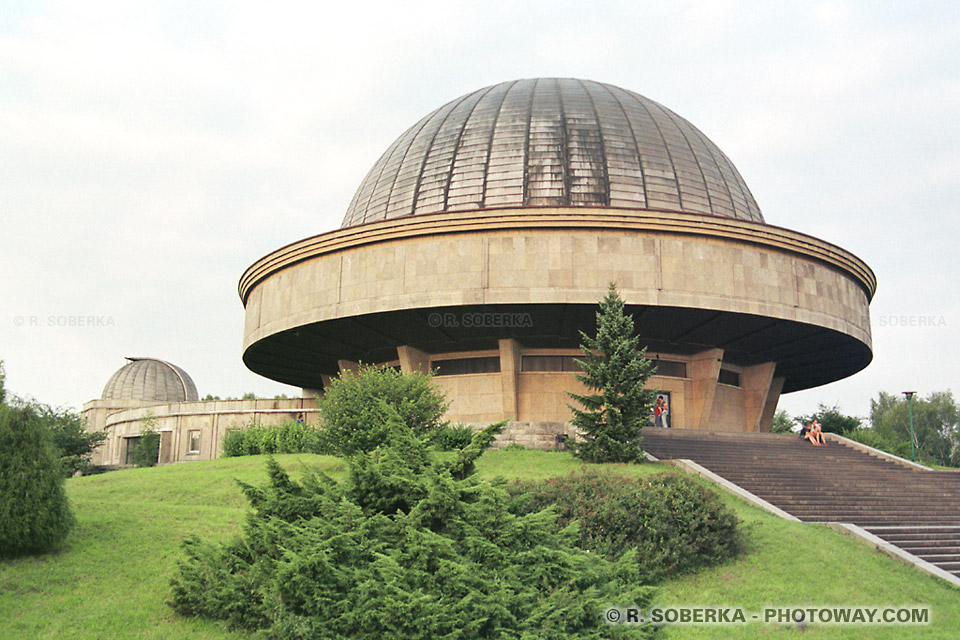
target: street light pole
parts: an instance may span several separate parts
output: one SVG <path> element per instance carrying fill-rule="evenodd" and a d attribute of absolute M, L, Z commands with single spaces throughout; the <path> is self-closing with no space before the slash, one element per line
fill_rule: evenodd
<path fill-rule="evenodd" d="M 915 461 L 916 449 L 915 445 L 914 424 L 912 405 L 912 399 L 916 392 L 914 391 L 907 391 L 902 393 L 908 398 L 910 436 L 911 438 L 911 461 Z"/>

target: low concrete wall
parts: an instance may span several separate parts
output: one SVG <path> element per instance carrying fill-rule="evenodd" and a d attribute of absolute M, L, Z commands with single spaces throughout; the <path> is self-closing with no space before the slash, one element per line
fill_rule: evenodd
<path fill-rule="evenodd" d="M 511 421 L 501 433 L 497 435 L 491 448 L 498 449 L 514 444 L 520 445 L 528 449 L 549 450 L 556 450 L 558 446 L 558 435 L 562 435 L 571 441 L 575 438 L 576 432 L 571 423 L 561 422 L 535 421 Z M 492 423 L 477 423 L 469 425 L 477 432 Z"/>

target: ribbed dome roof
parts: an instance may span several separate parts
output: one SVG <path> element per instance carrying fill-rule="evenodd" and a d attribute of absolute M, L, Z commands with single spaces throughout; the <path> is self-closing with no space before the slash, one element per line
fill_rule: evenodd
<path fill-rule="evenodd" d="M 364 178 L 347 211 L 342 228 L 413 214 L 496 208 L 560 206 L 593 207 L 617 207 L 699 213 L 763 222 L 762 214 L 739 172 L 722 151 L 692 124 L 661 105 L 638 94 L 611 85 L 585 80 L 548 78 L 506 82 L 475 91 L 442 106 L 411 127 L 392 144 Z"/>
<path fill-rule="evenodd" d="M 102 399 L 123 399 L 165 402 L 198 401 L 198 395 L 194 382 L 184 370 L 177 366 L 161 360 L 149 358 L 136 358 L 128 357 L 129 363 L 113 374 L 103 389 Z"/>

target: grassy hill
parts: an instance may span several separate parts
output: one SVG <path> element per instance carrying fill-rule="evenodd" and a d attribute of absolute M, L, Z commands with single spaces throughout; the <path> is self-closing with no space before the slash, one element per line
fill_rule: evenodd
<path fill-rule="evenodd" d="M 134 469 L 69 480 L 67 486 L 79 523 L 60 554 L 0 562 L 0 639 L 43 638 L 248 638 L 251 634 L 228 631 L 222 624 L 178 617 L 166 604 L 170 578 L 181 556 L 180 541 L 193 534 L 207 540 L 226 540 L 238 532 L 248 505 L 233 479 L 258 484 L 267 480 L 263 457 L 245 457 L 144 469 Z M 792 625 L 754 624 L 705 627 L 674 626 L 662 630 L 662 638 L 864 638 L 956 638 L 960 622 L 960 591 L 823 527 L 780 520 L 728 494 L 723 498 L 745 523 L 749 549 L 738 561 L 661 584 L 656 601 L 662 605 L 738 606 L 757 612 L 765 606 L 929 606 L 932 622 L 924 626 L 822 626 L 801 631 Z M 571 472 L 581 465 L 567 453 L 528 451 L 496 451 L 485 454 L 478 467 L 483 477 L 544 478 Z M 276 459 L 296 477 L 305 466 L 316 466 L 338 478 L 345 470 L 339 459 L 312 455 L 281 455 Z M 641 475 L 674 469 L 650 464 L 638 466 L 611 465 L 619 473 Z"/>

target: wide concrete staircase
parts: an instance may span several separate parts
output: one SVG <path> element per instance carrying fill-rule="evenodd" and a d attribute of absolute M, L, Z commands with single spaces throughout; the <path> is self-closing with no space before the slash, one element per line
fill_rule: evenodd
<path fill-rule="evenodd" d="M 855 524 L 884 540 L 960 578 L 960 472 L 918 470 L 909 465 L 882 458 L 839 442 L 828 441 L 827 446 L 816 447 L 794 435 L 784 434 L 707 432 L 690 430 L 644 428 L 643 448 L 658 459 L 689 459 L 803 521 L 814 522 L 838 522 Z"/>

